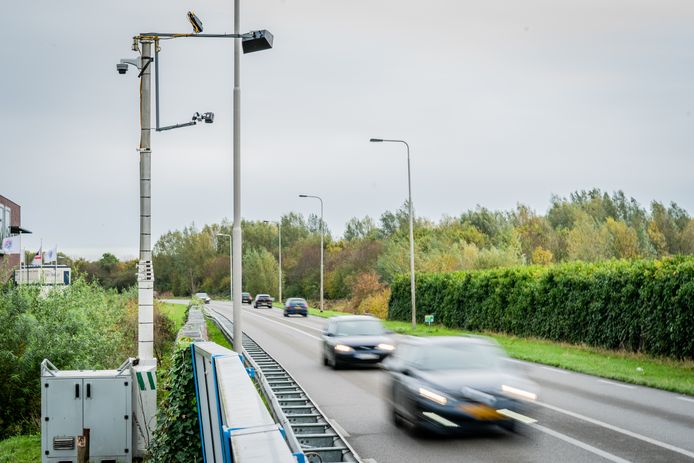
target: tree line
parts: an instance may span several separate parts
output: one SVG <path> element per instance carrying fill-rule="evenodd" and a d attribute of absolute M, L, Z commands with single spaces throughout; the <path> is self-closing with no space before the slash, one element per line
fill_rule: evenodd
<path fill-rule="evenodd" d="M 543 265 L 574 261 L 596 262 L 611 259 L 652 259 L 675 255 L 694 255 L 694 221 L 685 210 L 674 203 L 667 205 L 653 200 L 647 209 L 621 191 L 610 194 L 595 188 L 588 191 L 577 191 L 566 197 L 553 196 L 544 216 L 521 203 L 514 210 L 496 211 L 479 206 L 456 216 L 448 216 L 436 221 L 416 216 L 414 228 L 417 272 L 444 272 L 519 266 L 530 264 Z M 351 309 L 366 304 L 365 311 L 374 304 L 380 312 L 389 295 L 389 288 L 398 274 L 409 273 L 408 209 L 405 203 L 400 209 L 383 213 L 377 221 L 369 217 L 349 219 L 342 237 L 334 237 L 325 226 L 325 295 L 328 300 L 350 300 Z M 186 295 L 199 291 L 222 295 L 229 294 L 229 238 L 217 234 L 231 234 L 231 224 L 225 221 L 200 228 L 193 225 L 163 234 L 154 247 L 155 286 L 158 291 Z M 320 220 L 316 215 L 305 216 L 292 212 L 281 217 L 282 237 L 283 297 L 299 296 L 315 300 L 319 298 Z M 252 293 L 265 292 L 278 296 L 278 225 L 259 221 L 243 221 L 243 288 Z"/>

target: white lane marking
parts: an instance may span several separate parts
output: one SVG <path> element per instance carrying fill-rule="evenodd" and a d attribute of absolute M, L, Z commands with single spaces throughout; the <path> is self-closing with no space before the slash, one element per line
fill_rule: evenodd
<path fill-rule="evenodd" d="M 502 415 L 512 418 L 523 423 L 528 424 L 536 423 L 537 420 L 507 409 L 500 409 L 496 411 Z"/>
<path fill-rule="evenodd" d="M 371 458 L 366 458 L 368 459 L 362 459 L 363 463 L 377 463 L 377 461 L 376 460 Z"/>
<path fill-rule="evenodd" d="M 556 368 L 552 367 L 544 366 L 540 366 L 540 368 L 557 373 L 568 375 L 566 374 L 570 374 L 570 372 Z"/>
<path fill-rule="evenodd" d="M 351 437 L 351 435 L 334 419 L 328 419 L 329 422 L 336 431 L 344 437 Z"/>
<path fill-rule="evenodd" d="M 280 322 L 269 319 L 271 318 L 261 316 L 250 312 L 245 312 L 248 314 L 266 321 L 272 323 L 276 324 L 283 327 L 297 332 L 316 340 L 321 341 L 321 338 L 310 334 L 298 329 L 292 327 Z"/>
<path fill-rule="evenodd" d="M 321 334 L 324 330 L 310 326 L 296 322 L 288 320 L 284 320 L 274 316 L 270 315 L 265 318 L 277 318 L 277 320 L 282 320 L 283 323 L 293 324 L 294 325 L 299 326 L 316 331 L 321 332 Z M 253 313 L 254 315 L 265 316 L 263 315 L 257 314 Z M 273 313 L 275 312 L 271 312 L 269 313 Z"/>
<path fill-rule="evenodd" d="M 637 388 L 635 386 L 623 384 L 611 381 L 605 380 L 599 379 L 601 380 L 596 380 L 601 383 L 610 385 L 624 388 L 629 389 L 633 389 Z"/>
<path fill-rule="evenodd" d="M 601 421 L 542 402 L 533 402 L 537 405 L 590 423 L 631 437 L 666 449 L 689 457 L 694 459 L 694 452 L 689 451 L 657 440 Z"/>
<path fill-rule="evenodd" d="M 431 419 L 447 427 L 459 427 L 459 425 L 435 413 L 431 412 L 423 412 L 422 414 L 430 419 Z"/>
<path fill-rule="evenodd" d="M 685 397 L 679 396 L 681 397 L 677 397 L 677 399 L 689 402 L 694 403 L 694 399 L 686 397 Z"/>
<path fill-rule="evenodd" d="M 532 424 L 531 426 L 536 429 L 587 451 L 616 463 L 630 463 L 629 461 L 585 443 L 576 439 L 538 424 Z"/>

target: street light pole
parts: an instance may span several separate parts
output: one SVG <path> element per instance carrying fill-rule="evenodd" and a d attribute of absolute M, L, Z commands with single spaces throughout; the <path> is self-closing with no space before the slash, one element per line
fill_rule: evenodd
<path fill-rule="evenodd" d="M 281 218 L 276 224 L 278 228 L 278 292 L 279 302 L 282 303 L 282 251 Z M 266 220 L 265 223 L 273 223 Z"/>
<path fill-rule="evenodd" d="M 305 198 L 314 198 L 320 200 L 320 229 L 321 233 L 320 250 L 320 312 L 323 312 L 324 308 L 324 232 L 323 209 L 323 200 L 318 196 L 308 195 L 302 194 L 298 197 Z"/>
<path fill-rule="evenodd" d="M 241 304 L 242 282 L 242 241 L 241 218 L 241 181 L 240 122 L 240 51 L 241 44 L 239 40 L 234 40 L 234 76 L 233 99 L 233 224 L 232 233 L 233 237 L 232 270 L 233 329 L 234 349 L 240 355 L 243 351 L 242 342 L 242 311 Z M 240 34 L 240 0 L 234 0 L 234 34 Z"/>
<path fill-rule="evenodd" d="M 388 142 L 401 143 L 406 146 L 407 154 L 408 184 L 408 195 L 409 217 L 409 233 L 410 255 L 410 269 L 411 291 L 411 309 L 412 327 L 416 329 L 416 297 L 415 274 L 414 242 L 413 229 L 413 205 L 412 200 L 411 177 L 410 154 L 410 148 L 408 143 L 403 140 L 396 140 L 372 138 L 369 142 Z"/>
<path fill-rule="evenodd" d="M 233 287 L 232 283 L 233 273 L 232 260 L 231 256 L 232 248 L 232 237 L 230 234 L 218 233 L 215 235 L 220 236 L 229 237 L 229 246 L 230 258 L 229 262 L 230 274 L 230 301 L 233 297 Z"/>

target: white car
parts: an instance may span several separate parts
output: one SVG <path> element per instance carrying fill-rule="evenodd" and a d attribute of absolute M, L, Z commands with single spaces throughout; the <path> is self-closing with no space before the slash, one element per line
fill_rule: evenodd
<path fill-rule="evenodd" d="M 194 295 L 194 297 L 202 300 L 205 304 L 209 304 L 211 300 L 207 293 L 203 292 L 199 292 Z"/>

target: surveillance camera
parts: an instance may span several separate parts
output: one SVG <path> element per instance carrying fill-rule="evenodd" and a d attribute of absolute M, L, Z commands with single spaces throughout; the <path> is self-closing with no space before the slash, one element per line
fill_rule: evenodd
<path fill-rule="evenodd" d="M 205 123 L 213 123 L 214 121 L 214 113 L 210 112 L 205 112 L 207 113 L 204 113 L 202 117 L 203 117 Z"/>
<path fill-rule="evenodd" d="M 118 73 L 122 75 L 127 73 L 128 65 L 123 63 L 120 63 L 116 65 L 116 66 Z"/>

